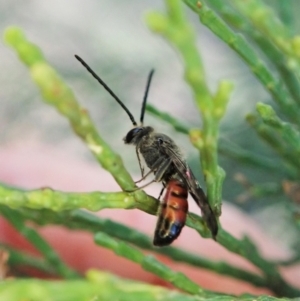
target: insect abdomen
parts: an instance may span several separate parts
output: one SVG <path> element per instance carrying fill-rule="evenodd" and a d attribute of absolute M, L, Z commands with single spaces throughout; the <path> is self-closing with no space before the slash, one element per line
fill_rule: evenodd
<path fill-rule="evenodd" d="M 179 235 L 181 231 L 185 224 L 187 212 L 188 212 L 188 201 L 187 203 L 188 192 L 185 186 L 179 181 L 173 179 L 168 182 L 167 186 L 167 190 L 162 202 L 161 202 L 158 213 L 158 218 L 155 231 L 153 243 L 156 246 L 165 246 L 171 244 Z"/>

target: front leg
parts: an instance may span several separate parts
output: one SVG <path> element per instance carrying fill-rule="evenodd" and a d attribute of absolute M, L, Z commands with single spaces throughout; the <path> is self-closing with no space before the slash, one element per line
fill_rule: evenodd
<path fill-rule="evenodd" d="M 165 159 L 161 157 L 161 158 L 158 159 L 154 164 L 147 174 L 143 176 L 142 177 L 140 180 L 134 182 L 137 183 L 138 183 L 145 179 L 152 173 L 156 173 L 156 169 L 157 171 L 162 163 L 163 165 L 164 160 Z"/>
<path fill-rule="evenodd" d="M 163 177 L 170 166 L 172 162 L 170 158 L 164 159 L 166 158 L 161 158 L 157 160 L 154 165 L 155 167 L 151 171 L 155 172 L 155 176 L 153 180 L 144 185 L 140 187 L 138 188 L 141 189 L 142 189 L 154 182 L 161 182 L 163 179 Z M 156 167 L 157 165 L 159 167 Z"/>
<path fill-rule="evenodd" d="M 138 159 L 139 165 L 141 171 L 141 180 L 140 180 L 134 183 L 137 183 L 143 180 L 142 179 L 144 179 L 144 168 L 141 164 L 141 162 L 139 154 L 138 147 L 136 147 L 136 154 Z"/>
<path fill-rule="evenodd" d="M 158 197 L 159 202 L 160 200 L 160 199 L 165 189 L 165 185 L 163 183 L 163 188 L 162 188 Z"/>
<path fill-rule="evenodd" d="M 147 174 L 141 177 L 143 178 L 139 179 L 141 180 L 135 181 L 135 185 L 136 184 L 142 181 L 148 177 L 153 171 L 151 169 L 148 173 L 147 171 Z"/>
<path fill-rule="evenodd" d="M 136 189 L 126 192 L 133 192 L 137 190 L 142 189 L 154 182 L 161 182 L 165 173 L 170 166 L 172 162 L 170 158 L 164 159 L 166 158 L 159 158 L 152 167 L 152 168 L 150 171 L 146 176 L 150 173 L 153 172 L 155 173 L 155 176 L 153 180 L 140 187 L 137 187 Z"/>

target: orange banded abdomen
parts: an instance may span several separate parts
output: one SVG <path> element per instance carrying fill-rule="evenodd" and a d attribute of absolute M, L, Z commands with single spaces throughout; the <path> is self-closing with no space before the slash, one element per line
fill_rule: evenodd
<path fill-rule="evenodd" d="M 188 201 L 187 203 L 188 192 L 187 188 L 178 180 L 173 179 L 168 182 L 165 195 L 164 194 L 163 200 L 160 204 L 158 214 L 158 218 L 154 235 L 153 245 L 157 246 L 165 246 L 171 244 L 180 234 L 183 227 L 184 227 L 188 210 Z"/>

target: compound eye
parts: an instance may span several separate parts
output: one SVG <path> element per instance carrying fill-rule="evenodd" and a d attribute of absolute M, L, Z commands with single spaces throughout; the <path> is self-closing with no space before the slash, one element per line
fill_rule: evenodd
<path fill-rule="evenodd" d="M 142 128 L 138 127 L 136 128 L 135 128 L 129 131 L 124 139 L 124 142 L 128 144 L 132 143 L 132 140 L 137 136 L 140 131 L 142 131 Z"/>

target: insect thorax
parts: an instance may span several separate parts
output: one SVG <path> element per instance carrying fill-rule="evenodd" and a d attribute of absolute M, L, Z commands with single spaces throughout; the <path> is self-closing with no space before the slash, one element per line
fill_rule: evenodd
<path fill-rule="evenodd" d="M 173 163 L 170 155 L 170 151 L 174 152 L 181 155 L 179 150 L 177 146 L 169 136 L 163 134 L 157 133 L 152 131 L 142 137 L 139 142 L 136 146 L 139 152 L 143 157 L 149 169 L 153 170 L 155 175 L 157 169 L 168 162 L 170 162 L 169 167 L 165 171 L 163 175 L 162 180 L 166 182 L 171 178 L 174 178 L 177 173 L 177 171 Z"/>

